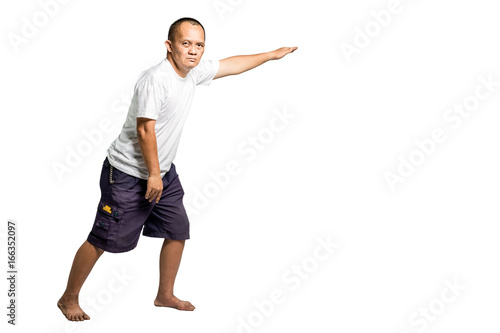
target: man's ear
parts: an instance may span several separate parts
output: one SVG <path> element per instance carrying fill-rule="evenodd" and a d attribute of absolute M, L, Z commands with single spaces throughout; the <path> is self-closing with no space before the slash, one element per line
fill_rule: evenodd
<path fill-rule="evenodd" d="M 167 49 L 167 51 L 172 53 L 172 44 L 170 40 L 166 40 L 165 43 L 165 45 Z"/>

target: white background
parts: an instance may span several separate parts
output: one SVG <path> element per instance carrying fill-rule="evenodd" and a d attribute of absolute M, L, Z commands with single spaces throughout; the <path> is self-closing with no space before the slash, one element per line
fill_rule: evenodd
<path fill-rule="evenodd" d="M 212 1 L 67 1 L 31 37 L 15 47 L 8 36 L 22 36 L 23 25 L 43 10 L 38 1 L 3 1 L 0 10 L 2 33 L 1 89 L 2 93 L 2 157 L 1 240 L 4 254 L 7 219 L 18 220 L 18 326 L 7 325 L 6 308 L 2 305 L 2 326 L 18 332 L 130 332 L 139 330 L 181 332 L 424 332 L 498 332 L 500 282 L 498 230 L 500 86 L 455 130 L 442 119 L 447 109 L 473 95 L 481 76 L 500 82 L 498 34 L 500 23 L 493 0 L 456 1 L 400 0 L 400 11 L 348 62 L 340 47 L 343 42 L 353 45 L 358 31 L 375 20 L 369 13 L 386 9 L 390 1 L 304 1 L 276 0 L 230 1 L 231 10 L 219 14 Z M 136 249 L 124 254 L 103 254 L 82 290 L 79 300 L 99 299 L 91 320 L 70 326 L 55 305 L 65 287 L 73 256 L 90 231 L 99 198 L 99 176 L 106 149 L 119 133 L 133 87 L 141 71 L 163 60 L 169 24 L 183 15 L 195 17 L 203 23 L 207 32 L 205 60 L 272 50 L 282 46 L 299 46 L 297 52 L 241 75 L 214 81 L 210 87 L 200 87 L 185 127 L 175 163 L 186 193 L 184 204 L 193 205 L 195 194 L 212 181 L 208 173 L 222 171 L 231 159 L 239 162 L 241 171 L 196 214 L 191 214 L 191 237 L 186 246 L 176 284 L 177 297 L 191 301 L 197 310 L 187 313 L 153 306 L 158 280 L 158 255 L 162 240 L 142 237 Z M 434 128 L 445 130 L 447 138 L 392 192 L 383 174 L 398 171 L 399 155 L 407 159 L 417 148 L 415 140 L 429 139 Z M 237 151 L 238 146 L 268 126 L 276 111 L 285 109 L 296 116 L 251 160 Z M 69 150 L 84 144 L 84 131 L 98 130 L 102 119 L 111 119 L 115 128 L 90 149 L 78 165 L 58 178 L 52 165 L 65 162 Z M 317 238 L 338 240 L 340 247 L 314 267 Z M 262 315 L 254 303 L 269 300 L 272 290 L 281 290 L 284 301 Z M 295 264 L 311 271 L 296 290 L 285 278 Z M 116 271 L 133 277 L 118 293 L 108 292 Z M 450 298 L 446 280 L 467 287 L 446 304 L 440 300 L 443 292 Z M 424 320 L 414 313 L 431 306 L 432 319 Z M 8 304 L 6 279 L 2 279 L 1 304 Z M 410 323 L 411 318 L 420 318 L 420 324 Z M 253 324 L 243 329 L 241 320 Z"/>

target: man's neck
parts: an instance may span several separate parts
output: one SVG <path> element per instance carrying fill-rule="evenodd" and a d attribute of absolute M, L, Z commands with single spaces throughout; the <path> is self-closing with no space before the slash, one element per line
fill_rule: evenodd
<path fill-rule="evenodd" d="M 181 69 L 175 62 L 172 56 L 171 57 L 171 53 L 167 53 L 167 59 L 170 63 L 172 66 L 174 70 L 180 77 L 185 78 L 189 72 L 189 70 L 186 71 Z"/>

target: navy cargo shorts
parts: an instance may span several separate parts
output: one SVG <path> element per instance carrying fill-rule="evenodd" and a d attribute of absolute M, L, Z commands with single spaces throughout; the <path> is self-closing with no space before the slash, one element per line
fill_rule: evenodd
<path fill-rule="evenodd" d="M 184 194 L 174 163 L 163 178 L 163 190 L 159 202 L 151 201 L 145 198 L 147 187 L 147 181 L 127 174 L 110 165 L 107 156 L 103 163 L 100 180 L 101 198 L 99 202 L 95 219 L 91 232 L 88 236 L 87 241 L 97 247 L 109 252 L 116 253 L 130 251 L 137 246 L 141 231 L 144 236 L 180 240 L 189 239 L 189 221 L 182 201 Z"/>

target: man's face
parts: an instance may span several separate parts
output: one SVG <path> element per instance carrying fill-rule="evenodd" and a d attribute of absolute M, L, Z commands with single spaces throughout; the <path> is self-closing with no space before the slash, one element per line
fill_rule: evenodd
<path fill-rule="evenodd" d="M 175 63 L 182 71 L 188 71 L 198 65 L 204 52 L 205 43 L 204 38 L 204 33 L 202 27 L 198 25 L 193 25 L 188 22 L 182 22 L 173 41 L 166 41 L 166 45 L 169 52 L 170 52 Z"/>

